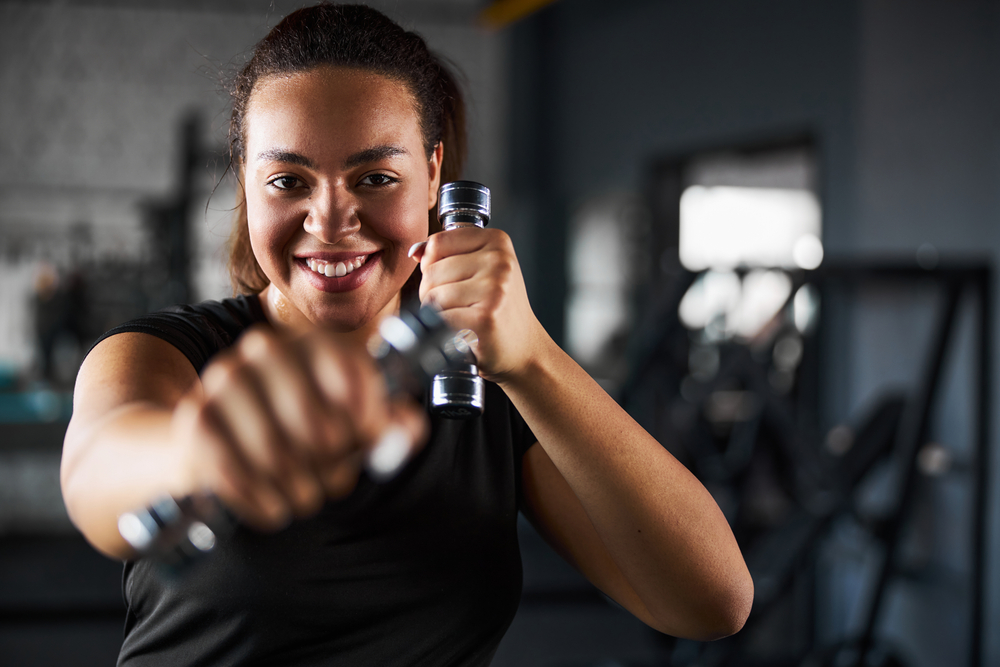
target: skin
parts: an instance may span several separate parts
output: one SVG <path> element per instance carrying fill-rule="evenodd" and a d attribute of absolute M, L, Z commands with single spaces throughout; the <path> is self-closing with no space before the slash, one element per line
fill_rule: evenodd
<path fill-rule="evenodd" d="M 78 378 L 73 420 L 67 433 L 62 469 L 63 491 L 72 518 L 95 547 L 117 558 L 131 555 L 115 528 L 116 517 L 163 491 L 179 495 L 209 488 L 250 524 L 269 530 L 316 511 L 325 499 L 351 492 L 365 456 L 390 425 L 404 430 L 417 448 L 426 436 L 424 417 L 415 406 L 387 401 L 377 373 L 358 346 L 385 315 L 399 310 L 399 290 L 419 260 L 422 271 L 420 299 L 437 303 L 451 327 L 476 331 L 475 352 L 482 375 L 502 386 L 539 440 L 524 458 L 524 488 L 530 517 L 551 544 L 603 591 L 653 628 L 681 637 L 711 639 L 737 632 L 749 614 L 754 587 L 726 520 L 702 485 L 635 422 L 552 341 L 532 313 L 511 241 L 501 230 L 460 229 L 427 237 L 427 210 L 436 204 L 442 147 L 426 155 L 412 98 L 402 84 L 366 72 L 327 68 L 258 82 L 247 112 L 245 182 L 251 244 L 271 285 L 260 295 L 271 329 L 252 331 L 210 364 L 201 378 L 174 347 L 144 334 L 125 334 L 106 339 L 88 356 Z M 361 269 L 343 279 L 329 280 L 313 276 L 304 259 L 346 260 L 367 257 Z M 426 239 L 410 260 L 408 248 Z"/>
<path fill-rule="evenodd" d="M 361 347 L 383 316 L 398 309 L 400 289 L 415 268 L 406 251 L 427 235 L 427 210 L 436 204 L 442 146 L 427 157 L 409 93 L 401 84 L 363 72 L 321 69 L 312 73 L 261 80 L 251 96 L 246 119 L 246 161 L 242 164 L 251 243 L 272 284 L 259 295 L 270 327 L 251 330 L 207 367 L 200 378 L 185 357 L 169 344 L 144 334 L 124 334 L 104 340 L 87 357 L 77 378 L 73 417 L 66 435 L 61 475 L 64 497 L 72 519 L 97 549 L 115 557 L 129 557 L 130 549 L 117 532 L 117 517 L 164 493 L 179 496 L 205 491 L 215 493 L 247 523 L 267 531 L 283 527 L 291 518 L 316 512 L 325 498 L 348 494 L 357 482 L 365 457 L 390 427 L 402 428 L 416 448 L 424 441 L 426 425 L 422 412 L 412 405 L 387 402 L 381 379 Z M 305 258 L 339 261 L 364 257 L 363 267 L 343 279 L 318 278 L 304 263 Z"/>
<path fill-rule="evenodd" d="M 265 80 L 254 89 L 249 106 L 246 137 L 246 196 L 251 244 L 260 265 L 271 281 L 264 301 L 269 320 L 298 331 L 317 325 L 341 333 L 354 332 L 356 340 L 365 340 L 383 316 L 399 310 L 399 290 L 415 268 L 407 255 L 409 247 L 427 237 L 427 210 L 436 205 L 441 147 L 427 160 L 419 127 L 414 122 L 414 101 L 403 85 L 369 73 L 322 69 L 311 74 Z M 369 255 L 363 270 L 371 272 L 361 286 L 342 292 L 322 292 L 309 279 L 312 272 L 302 264 L 301 259 L 343 260 Z M 316 105 L 316 96 L 341 98 L 350 104 Z"/>

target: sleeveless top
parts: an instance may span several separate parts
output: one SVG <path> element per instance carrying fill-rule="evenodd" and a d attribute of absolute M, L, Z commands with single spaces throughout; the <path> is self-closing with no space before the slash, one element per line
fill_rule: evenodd
<path fill-rule="evenodd" d="M 488 665 L 519 604 L 522 572 L 516 530 L 517 511 L 521 502 L 521 457 L 536 440 L 501 388 L 487 381 L 485 414 L 469 422 L 433 419 L 429 443 L 394 479 L 378 485 L 363 474 L 354 492 L 342 500 L 328 502 L 318 514 L 271 535 L 241 527 L 215 547 L 213 553 L 176 581 L 164 580 L 153 565 L 142 559 L 126 562 L 122 585 L 128 609 L 119 666 L 281 665 Z M 247 327 L 266 321 L 258 299 L 252 296 L 168 309 L 114 328 L 101 338 L 128 331 L 154 335 L 176 346 L 200 372 L 213 354 L 231 345 Z"/>

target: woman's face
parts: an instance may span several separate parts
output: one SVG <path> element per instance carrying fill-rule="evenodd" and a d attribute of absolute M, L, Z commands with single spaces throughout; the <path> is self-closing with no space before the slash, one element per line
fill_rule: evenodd
<path fill-rule="evenodd" d="M 303 73 L 263 78 L 255 85 L 244 121 L 246 205 L 250 239 L 255 257 L 271 282 L 262 300 L 271 322 L 297 328 L 311 323 L 344 332 L 368 329 L 399 306 L 399 291 L 417 265 L 406 254 L 412 244 L 427 238 L 428 209 L 436 204 L 442 147 L 427 160 L 414 101 L 405 85 L 370 72 L 323 66 Z"/>

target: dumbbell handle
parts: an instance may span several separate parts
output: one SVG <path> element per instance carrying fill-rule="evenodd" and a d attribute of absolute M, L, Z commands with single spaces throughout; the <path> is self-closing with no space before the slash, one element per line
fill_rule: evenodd
<path fill-rule="evenodd" d="M 485 387 L 474 358 L 470 353 L 467 364 L 437 374 L 432 380 L 429 409 L 432 413 L 450 419 L 470 419 L 480 416 L 484 409 Z M 475 227 L 484 228 L 489 222 L 491 215 L 491 193 L 487 186 L 472 181 L 456 181 L 442 185 L 439 192 L 438 216 L 444 232 L 464 227 Z"/>

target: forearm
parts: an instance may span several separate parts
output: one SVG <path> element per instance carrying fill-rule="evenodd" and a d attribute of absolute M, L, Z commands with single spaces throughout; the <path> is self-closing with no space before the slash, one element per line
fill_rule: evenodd
<path fill-rule="evenodd" d="M 582 505 L 611 558 L 661 629 L 686 636 L 727 634 L 742 625 L 752 599 L 752 583 L 727 522 L 709 493 L 675 458 L 627 415 L 588 375 L 546 336 L 527 367 L 499 382 L 532 429 L 542 447 Z"/>
<path fill-rule="evenodd" d="M 67 432 L 65 450 L 61 468 L 61 482 L 64 500 L 71 520 L 95 548 L 114 558 L 129 558 L 133 552 L 117 531 L 117 520 L 120 514 L 146 505 L 154 496 L 165 493 L 177 494 L 184 491 L 173 473 L 177 468 L 177 453 L 169 441 L 171 413 L 169 409 L 147 403 L 132 403 L 118 407 L 97 422 L 86 426 L 71 424 Z"/>

